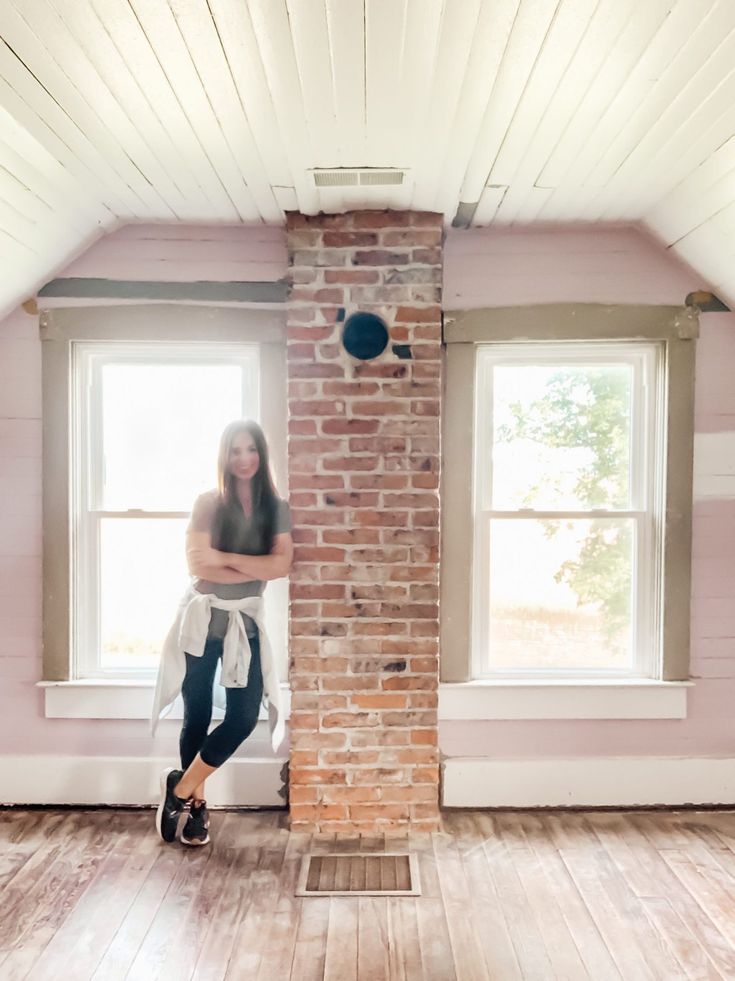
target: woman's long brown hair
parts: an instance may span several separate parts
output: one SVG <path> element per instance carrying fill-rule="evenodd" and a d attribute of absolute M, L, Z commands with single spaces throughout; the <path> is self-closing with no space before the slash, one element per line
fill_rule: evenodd
<path fill-rule="evenodd" d="M 251 480 L 252 512 L 251 520 L 253 528 L 257 531 L 258 549 L 254 554 L 267 554 L 271 551 L 278 501 L 278 496 L 271 475 L 267 442 L 261 426 L 253 420 L 235 420 L 226 427 L 221 437 L 217 465 L 218 486 L 220 497 L 217 543 L 213 542 L 217 548 L 226 551 L 238 551 L 234 529 L 242 526 L 242 505 L 237 494 L 236 478 L 230 473 L 229 462 L 233 441 L 244 431 L 250 435 L 259 455 L 259 468 Z"/>

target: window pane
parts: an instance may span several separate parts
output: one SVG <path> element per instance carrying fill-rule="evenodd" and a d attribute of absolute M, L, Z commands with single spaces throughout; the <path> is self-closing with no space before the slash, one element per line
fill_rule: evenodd
<path fill-rule="evenodd" d="M 491 520 L 490 550 L 489 669 L 534 669 L 629 670 L 633 663 L 632 636 L 632 606 L 634 519 L 537 520 L 520 518 Z"/>
<path fill-rule="evenodd" d="M 103 364 L 102 373 L 104 471 L 102 509 L 189 510 L 195 497 L 216 484 L 216 460 L 219 437 L 227 423 L 243 415 L 243 370 L 239 364 L 131 364 Z M 253 393 L 248 393 L 244 404 L 254 406 Z"/>
<path fill-rule="evenodd" d="M 187 519 L 151 519 L 118 518 L 100 520 L 100 600 L 101 666 L 102 670 L 156 668 L 163 641 L 188 582 L 184 541 Z"/>
<path fill-rule="evenodd" d="M 630 508 L 631 409 L 634 371 L 629 364 L 587 365 L 525 365 L 495 365 L 493 371 L 493 396 L 492 509 L 523 508 L 573 510 L 592 508 Z"/>

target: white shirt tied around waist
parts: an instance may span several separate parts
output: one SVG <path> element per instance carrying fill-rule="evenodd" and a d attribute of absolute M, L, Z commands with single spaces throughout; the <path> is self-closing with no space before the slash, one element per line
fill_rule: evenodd
<path fill-rule="evenodd" d="M 151 720 L 151 733 L 155 733 L 160 718 L 167 715 L 182 686 L 186 672 L 186 653 L 195 656 L 202 656 L 205 648 L 212 608 L 229 611 L 229 620 L 223 644 L 223 652 L 218 684 L 214 686 L 213 703 L 225 709 L 226 701 L 223 687 L 246 687 L 252 653 L 241 613 L 247 614 L 255 623 L 259 632 L 261 668 L 263 680 L 263 702 L 267 704 L 272 746 L 276 752 L 283 739 L 285 731 L 278 676 L 272 649 L 265 629 L 263 597 L 256 596 L 227 600 L 210 593 L 204 594 L 189 587 L 183 597 L 174 622 L 165 639 L 160 660 Z"/>

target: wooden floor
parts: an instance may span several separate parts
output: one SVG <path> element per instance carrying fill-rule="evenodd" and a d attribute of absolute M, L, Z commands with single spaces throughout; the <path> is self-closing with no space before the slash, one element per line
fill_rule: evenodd
<path fill-rule="evenodd" d="M 7 979 L 204 979 L 384 981 L 388 979 L 589 979 L 735 979 L 735 812 L 446 812 L 440 834 L 351 838 L 287 832 L 285 811 L 214 812 L 212 822 L 213 845 L 197 850 L 161 843 L 153 830 L 153 811 L 36 811 L 0 810 L 0 977 Z M 292 893 L 303 852 L 384 848 L 410 847 L 419 857 L 422 891 L 420 898 L 326 897 L 296 899 Z"/>

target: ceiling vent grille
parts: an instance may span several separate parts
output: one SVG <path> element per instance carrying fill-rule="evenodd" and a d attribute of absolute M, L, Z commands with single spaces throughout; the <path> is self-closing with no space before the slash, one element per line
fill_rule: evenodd
<path fill-rule="evenodd" d="M 321 169 L 312 171 L 316 187 L 322 187 L 391 186 L 402 185 L 405 177 L 405 171 L 396 169 L 379 169 L 375 168 L 357 169 L 339 168 L 341 169 Z"/>

